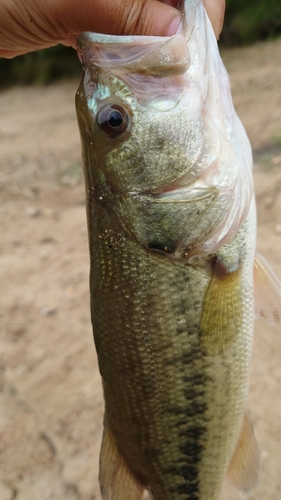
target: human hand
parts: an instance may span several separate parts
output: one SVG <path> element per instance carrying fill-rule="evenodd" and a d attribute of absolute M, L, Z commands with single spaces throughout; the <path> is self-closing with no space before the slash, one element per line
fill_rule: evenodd
<path fill-rule="evenodd" d="M 175 9 L 178 0 L 125 0 L 83 0 L 82 5 L 80 0 L 0 0 L 0 57 L 11 58 L 32 51 L 53 46 L 60 43 L 76 48 L 77 35 L 83 31 L 93 31 L 107 34 L 168 36 L 176 32 L 181 19 L 179 11 Z M 225 0 L 204 0 L 205 7 L 212 23 L 217 38 L 222 28 L 225 6 Z"/>

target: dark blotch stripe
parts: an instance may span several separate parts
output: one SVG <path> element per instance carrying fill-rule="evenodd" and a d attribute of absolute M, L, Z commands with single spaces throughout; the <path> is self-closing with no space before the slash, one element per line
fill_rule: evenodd
<path fill-rule="evenodd" d="M 199 474 L 204 446 L 204 437 L 208 431 L 207 404 L 204 397 L 206 385 L 210 379 L 204 372 L 204 359 L 199 346 L 194 345 L 193 349 L 182 354 L 182 360 L 183 365 L 194 366 L 194 360 L 201 358 L 200 370 L 193 372 L 191 371 L 183 376 L 184 386 L 183 392 L 186 403 L 184 407 L 175 406 L 170 410 L 177 416 L 179 457 L 177 465 L 169 470 L 170 474 L 176 476 L 175 486 L 175 490 L 171 492 L 170 499 L 189 500 L 202 500 L 200 497 L 200 491 Z"/>

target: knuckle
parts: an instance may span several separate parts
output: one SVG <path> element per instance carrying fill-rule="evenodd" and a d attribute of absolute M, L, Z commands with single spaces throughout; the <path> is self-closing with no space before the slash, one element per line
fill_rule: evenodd
<path fill-rule="evenodd" d="M 122 31 L 124 35 L 145 35 L 149 32 L 151 27 L 148 12 L 148 6 L 149 2 L 141 1 L 136 2 L 131 2 L 130 6 L 127 7 L 127 10 L 124 16 L 124 23 Z"/>

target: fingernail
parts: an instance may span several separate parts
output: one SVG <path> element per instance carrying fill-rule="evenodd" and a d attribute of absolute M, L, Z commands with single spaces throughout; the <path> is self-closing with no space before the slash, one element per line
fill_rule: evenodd
<path fill-rule="evenodd" d="M 167 36 L 171 36 L 177 33 L 179 29 L 181 22 L 182 18 L 183 17 L 179 14 L 175 16 L 169 26 L 167 32 Z"/>

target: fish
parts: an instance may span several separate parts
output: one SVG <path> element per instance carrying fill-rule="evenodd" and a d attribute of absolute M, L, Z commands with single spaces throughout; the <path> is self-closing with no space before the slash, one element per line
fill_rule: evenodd
<path fill-rule="evenodd" d="M 276 325 L 280 324 L 281 284 L 268 264 L 256 251 L 256 213 L 253 183 L 251 147 L 245 131 L 233 108 L 228 76 L 219 54 L 216 38 L 201 0 L 181 0 L 178 6 L 183 16 L 178 32 L 170 37 L 136 36 L 116 36 L 85 32 L 79 36 L 79 55 L 85 72 L 75 98 L 82 145 L 90 254 L 90 284 L 92 324 L 105 401 L 104 427 L 101 447 L 99 480 L 103 500 L 141 500 L 145 494 L 152 500 L 218 500 L 225 477 L 245 497 L 258 485 L 261 467 L 260 455 L 247 405 L 248 383 L 255 317 L 260 317 Z"/>

